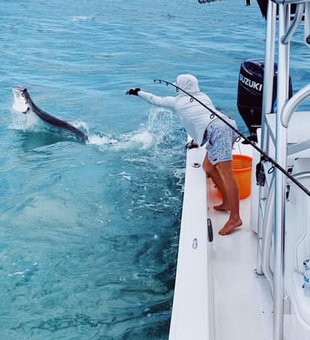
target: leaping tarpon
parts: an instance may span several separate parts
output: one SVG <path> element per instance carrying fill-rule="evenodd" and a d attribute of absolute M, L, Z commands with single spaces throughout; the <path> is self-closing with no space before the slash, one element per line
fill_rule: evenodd
<path fill-rule="evenodd" d="M 75 127 L 71 124 L 66 121 L 57 118 L 47 113 L 41 109 L 35 104 L 31 98 L 27 88 L 23 87 L 15 87 L 12 89 L 14 98 L 13 109 L 18 112 L 25 114 L 32 112 L 37 116 L 43 121 L 51 126 L 66 130 L 72 133 L 80 139 L 84 140 L 85 142 L 89 140 L 86 134 Z"/>

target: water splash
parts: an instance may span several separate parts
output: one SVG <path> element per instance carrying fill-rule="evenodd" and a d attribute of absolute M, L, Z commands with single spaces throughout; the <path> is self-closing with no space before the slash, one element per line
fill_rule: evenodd
<path fill-rule="evenodd" d="M 16 113 L 13 109 L 12 111 L 12 121 L 10 125 L 9 124 L 9 128 L 16 130 L 21 130 L 25 131 L 27 130 L 31 130 L 31 131 L 40 129 L 41 123 L 40 124 L 40 119 L 31 111 L 26 114 L 18 113 Z"/>
<path fill-rule="evenodd" d="M 112 146 L 116 151 L 120 151 L 128 149 L 147 149 L 159 147 L 161 144 L 171 142 L 176 118 L 174 116 L 172 112 L 163 108 L 151 108 L 148 115 L 147 123 L 142 123 L 138 130 L 117 136 L 106 135 L 101 132 L 95 133 L 90 132 L 89 126 L 85 121 L 78 120 L 71 122 L 73 126 L 85 132 L 89 138 L 87 144 L 99 146 L 101 150 Z M 16 130 L 41 132 L 47 130 L 48 126 L 41 121 L 39 117 L 31 111 L 26 114 L 17 113 L 12 108 L 12 122 L 9 127 Z"/>
<path fill-rule="evenodd" d="M 88 140 L 87 144 L 101 146 L 105 146 L 117 144 L 118 142 L 115 138 L 107 136 L 102 136 L 98 134 L 89 134 L 88 136 Z"/>
<path fill-rule="evenodd" d="M 89 132 L 89 127 L 87 123 L 83 121 L 79 120 L 75 121 L 74 120 L 71 124 L 78 129 L 79 129 L 83 130 L 87 135 Z"/>
<path fill-rule="evenodd" d="M 11 124 L 9 126 L 10 129 L 23 131 L 24 132 L 36 132 L 38 141 L 44 136 L 45 137 L 50 134 L 51 138 L 57 136 L 58 136 L 60 142 L 67 138 L 71 139 L 72 138 L 76 139 L 76 137 L 70 132 L 57 127 L 46 123 L 37 116 L 33 111 L 29 110 L 26 115 L 16 111 L 12 108 L 11 112 L 12 116 Z M 78 129 L 82 131 L 87 135 L 89 134 L 89 128 L 87 123 L 81 120 L 77 120 L 70 123 L 71 124 Z M 100 140 L 100 146 L 103 142 L 101 137 L 97 136 Z M 57 137 L 56 139 L 53 143 L 57 142 Z"/>
<path fill-rule="evenodd" d="M 173 133 L 175 122 L 175 118 L 172 112 L 163 108 L 151 108 L 148 115 L 148 119 L 146 123 L 141 124 L 138 130 L 125 134 L 121 135 L 118 142 L 113 144 L 114 149 L 117 150 L 131 149 L 138 148 L 147 149 L 159 147 L 162 144 L 171 141 L 171 137 Z"/>

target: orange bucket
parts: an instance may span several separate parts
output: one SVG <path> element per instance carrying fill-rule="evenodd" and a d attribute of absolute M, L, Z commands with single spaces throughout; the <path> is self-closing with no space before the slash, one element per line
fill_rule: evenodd
<path fill-rule="evenodd" d="M 233 167 L 233 171 L 237 181 L 239 189 L 239 197 L 240 199 L 244 199 L 250 196 L 251 192 L 251 182 L 252 162 L 252 158 L 248 156 L 240 155 L 233 155 L 233 161 L 232 165 Z M 219 197 L 223 197 L 222 196 L 218 189 L 217 190 L 217 194 Z"/>

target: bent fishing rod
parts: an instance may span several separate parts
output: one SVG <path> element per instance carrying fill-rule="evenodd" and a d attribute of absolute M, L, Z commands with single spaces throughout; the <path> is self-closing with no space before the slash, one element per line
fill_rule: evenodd
<path fill-rule="evenodd" d="M 211 113 L 210 118 L 213 119 L 216 117 L 226 124 L 231 129 L 239 136 L 238 139 L 239 141 L 241 137 L 257 151 L 262 155 L 261 161 L 266 161 L 272 163 L 271 169 L 269 169 L 268 173 L 272 173 L 276 167 L 279 170 L 309 196 L 310 196 L 310 191 L 303 185 L 293 176 L 278 163 L 252 141 L 241 133 L 240 131 L 233 126 L 227 121 L 217 113 L 206 105 L 201 101 L 194 96 L 189 93 L 175 84 L 165 80 L 159 79 L 154 79 L 154 82 L 160 84 L 164 83 L 167 86 L 172 86 L 178 91 L 182 92 L 190 97 L 190 101 L 196 101 L 205 108 Z"/>

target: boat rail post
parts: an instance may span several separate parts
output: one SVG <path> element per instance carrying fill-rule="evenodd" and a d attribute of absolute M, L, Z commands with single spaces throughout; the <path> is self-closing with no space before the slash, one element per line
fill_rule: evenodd
<path fill-rule="evenodd" d="M 262 268 L 265 276 L 271 285 L 272 293 L 273 295 L 273 283 L 274 277 L 273 272 L 270 267 L 270 263 L 271 245 L 273 226 L 274 208 L 274 203 L 273 205 L 274 199 L 274 177 L 272 177 L 270 185 L 266 202 L 266 208 L 264 217 L 263 222 L 265 227 L 264 230 L 262 244 Z"/>
<path fill-rule="evenodd" d="M 284 256 L 285 234 L 285 175 L 277 169 L 275 171 L 275 209 L 274 232 L 274 252 L 275 256 L 274 265 L 274 300 L 273 307 L 274 311 L 273 320 L 273 340 L 283 340 L 284 332 Z M 281 123 L 281 113 L 287 99 L 288 99 L 289 70 L 290 44 L 288 40 L 284 45 L 281 39 L 285 35 L 289 25 L 290 13 L 290 5 L 283 3 L 278 4 L 279 16 L 279 35 L 278 58 L 278 78 L 277 93 L 278 105 L 276 121 L 276 160 L 284 169 L 286 168 L 287 148 L 287 129 Z"/>
<path fill-rule="evenodd" d="M 273 91 L 274 81 L 275 48 L 276 30 L 277 4 L 272 1 L 268 1 L 266 35 L 265 60 L 264 71 L 263 90 L 262 113 L 262 118 L 261 127 L 262 125 L 260 146 L 262 150 L 266 151 L 267 145 L 266 125 L 266 121 L 265 114 L 272 112 Z M 260 242 L 258 242 L 257 255 L 257 264 L 256 273 L 259 275 L 264 275 L 262 267 L 262 260 L 263 262 L 262 253 L 262 249 L 260 249 Z M 263 218 L 260 218 L 261 209 L 259 209 L 257 226 L 258 224 L 258 240 L 263 240 L 263 227 L 262 222 Z M 259 204 L 264 199 L 265 193 L 265 188 L 260 186 L 259 191 Z M 261 246 L 263 249 L 263 244 Z"/>

